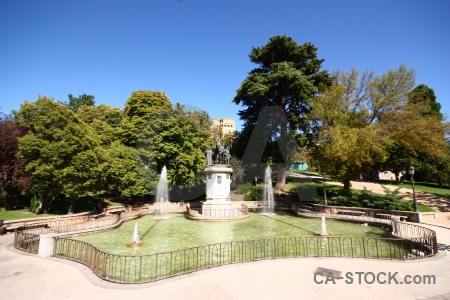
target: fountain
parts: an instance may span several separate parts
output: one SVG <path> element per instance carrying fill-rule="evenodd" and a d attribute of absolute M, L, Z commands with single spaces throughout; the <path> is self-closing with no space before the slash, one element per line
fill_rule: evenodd
<path fill-rule="evenodd" d="M 320 217 L 322 218 L 322 222 L 321 224 L 322 230 L 320 234 L 322 236 L 329 236 L 329 235 L 326 230 L 325 216 Z"/>
<path fill-rule="evenodd" d="M 272 185 L 272 181 L 270 165 L 269 167 L 268 165 L 265 171 L 264 183 L 263 198 L 263 204 L 264 208 L 263 213 L 265 215 L 273 215 L 274 213 L 274 195 Z"/>
<path fill-rule="evenodd" d="M 77 235 L 74 239 L 81 240 L 92 244 L 105 252 L 124 255 L 131 255 L 137 251 L 139 255 L 149 254 L 199 246 L 229 241 L 243 241 L 259 239 L 286 237 L 316 237 L 324 243 L 332 235 L 320 237 L 320 218 L 309 218 L 299 217 L 287 212 L 279 211 L 275 216 L 267 217 L 255 212 L 249 212 L 250 217 L 239 220 L 216 222 L 202 222 L 188 218 L 181 214 L 171 214 L 169 219 L 159 220 L 149 215 L 142 217 L 138 220 L 140 228 L 145 228 L 145 232 L 139 234 L 139 239 L 144 243 L 139 247 L 124 247 L 124 243 L 112 243 L 112 241 L 123 241 L 124 235 L 128 243 L 135 226 L 134 221 L 125 222 L 111 230 Z M 386 236 L 386 231 L 379 226 L 360 226 L 353 223 L 340 220 L 326 219 L 327 230 L 333 229 L 332 237 L 345 237 L 350 236 L 380 238 Z M 324 245 L 322 249 L 327 249 Z"/>
<path fill-rule="evenodd" d="M 230 186 L 232 179 L 233 170 L 229 165 L 230 161 L 230 157 L 229 149 L 223 147 L 220 142 L 219 138 L 215 136 L 216 146 L 216 153 L 209 149 L 206 152 L 206 166 L 204 170 L 205 176 L 206 200 L 201 205 L 201 209 L 196 209 L 187 207 L 186 214 L 188 218 L 198 220 L 234 220 L 246 218 L 248 217 L 247 207 L 243 208 L 242 205 L 235 207 L 231 200 L 231 195 Z"/>
<path fill-rule="evenodd" d="M 139 240 L 137 228 L 137 223 L 136 221 L 134 229 L 134 233 L 132 239 L 128 244 L 127 242 L 127 246 L 131 247 L 136 246 L 140 246 L 144 243 L 143 242 Z"/>
<path fill-rule="evenodd" d="M 168 194 L 167 173 L 167 169 L 165 165 L 162 169 L 158 183 L 157 187 L 156 198 L 157 209 L 155 209 L 155 216 L 158 218 L 164 218 L 164 206 L 169 202 L 168 198 Z"/>

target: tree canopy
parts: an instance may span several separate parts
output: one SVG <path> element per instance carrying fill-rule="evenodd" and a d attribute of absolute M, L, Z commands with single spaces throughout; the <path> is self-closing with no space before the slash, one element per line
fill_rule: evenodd
<path fill-rule="evenodd" d="M 68 95 L 69 101 L 70 102 L 66 102 L 67 107 L 76 113 L 81 107 L 86 106 L 94 106 L 95 104 L 94 98 L 96 98 L 92 95 L 88 95 L 86 94 L 80 95 L 77 97 L 75 97 L 71 94 Z"/>
<path fill-rule="evenodd" d="M 24 159 L 17 156 L 18 150 L 18 137 L 22 134 L 19 127 L 11 115 L 5 115 L 0 112 L 0 193 L 1 191 L 0 197 L 3 201 L 6 209 L 10 209 L 14 208 L 21 194 L 25 194 L 31 186 L 32 182 L 32 178 L 25 170 L 26 163 Z"/>
<path fill-rule="evenodd" d="M 318 159 L 322 170 L 333 174 L 344 183 L 345 188 L 350 188 L 350 179 L 357 177 L 361 173 L 370 169 L 383 167 L 404 170 L 407 164 L 412 164 L 411 157 L 416 156 L 421 152 L 433 157 L 443 157 L 443 127 L 438 117 L 429 113 L 429 108 L 424 101 L 416 101 L 412 103 L 409 99 L 415 83 L 415 71 L 402 65 L 396 69 L 392 69 L 381 75 L 377 75 L 372 71 L 367 71 L 361 74 L 358 70 L 353 69 L 349 72 L 336 71 L 333 75 L 334 81 L 333 85 L 323 90 L 320 96 L 311 104 L 312 108 L 311 118 L 316 125 L 318 130 L 317 141 L 313 146 L 310 154 Z"/>
<path fill-rule="evenodd" d="M 27 162 L 26 169 L 33 177 L 33 186 L 31 190 L 34 195 L 39 198 L 39 205 L 35 213 L 39 213 L 61 194 L 71 197 L 97 189 L 101 179 L 102 166 L 103 158 L 99 140 L 95 133 L 70 110 L 64 105 L 49 98 L 41 97 L 34 103 L 24 102 L 19 110 L 14 112 L 15 120 L 26 133 L 18 139 L 19 145 L 19 155 Z"/>
<path fill-rule="evenodd" d="M 317 94 L 319 85 L 329 85 L 331 81 L 327 71 L 321 71 L 321 66 L 324 60 L 317 57 L 317 49 L 311 42 L 300 45 L 289 36 L 273 36 L 267 44 L 260 47 L 253 47 L 249 56 L 251 61 L 258 65 L 240 85 L 233 102 L 246 107 L 238 113 L 244 124 L 243 134 L 238 137 L 249 141 L 249 135 L 254 134 L 253 130 L 264 106 L 273 106 L 281 108 L 286 117 L 282 122 L 271 128 L 272 132 L 268 145 L 272 150 L 267 151 L 264 160 L 278 163 L 276 188 L 282 190 L 285 184 L 286 172 L 286 162 L 280 153 L 287 153 L 289 132 L 295 135 L 300 131 L 305 137 L 309 132 L 309 123 L 306 116 L 310 109 L 309 103 Z M 277 122 L 277 120 L 265 120 L 269 123 Z M 263 149 L 267 145 L 260 145 Z M 241 144 L 238 140 L 237 145 Z"/>
<path fill-rule="evenodd" d="M 94 106 L 93 96 L 83 95 L 78 98 L 70 97 L 71 103 L 62 103 L 46 97 L 40 97 L 34 102 L 24 102 L 19 110 L 14 112 L 14 118 L 0 116 L 0 140 L 3 146 L 0 150 L 0 169 L 2 176 L 0 181 L 1 199 L 9 201 L 8 195 L 14 189 L 20 192 L 29 188 L 31 197 L 37 201 L 35 213 L 40 213 L 49 208 L 57 197 L 74 200 L 103 193 L 116 197 L 125 197 L 131 200 L 147 198 L 155 194 L 160 172 L 163 166 L 167 166 L 169 182 L 176 191 L 186 190 L 192 194 L 173 195 L 173 199 L 184 199 L 199 197 L 204 191 L 192 193 L 195 188 L 203 184 L 199 176 L 205 165 L 204 151 L 213 144 L 210 132 L 211 120 L 206 112 L 187 110 L 179 104 L 173 107 L 171 101 L 164 93 L 155 91 L 137 91 L 132 93 L 123 110 L 105 105 Z M 34 206 L 34 200 L 29 205 Z"/>

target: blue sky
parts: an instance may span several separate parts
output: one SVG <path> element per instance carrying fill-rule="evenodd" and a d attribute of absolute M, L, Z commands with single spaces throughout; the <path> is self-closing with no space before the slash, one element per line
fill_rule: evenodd
<path fill-rule="evenodd" d="M 84 93 L 94 95 L 96 103 L 122 108 L 132 92 L 140 89 L 164 91 L 172 101 L 194 106 L 206 111 L 214 118 L 228 117 L 237 118 L 239 107 L 231 102 L 237 89 L 250 70 L 256 67 L 247 58 L 252 46 L 264 46 L 273 35 L 289 35 L 300 44 L 311 41 L 318 49 L 318 56 L 325 59 L 323 69 L 341 69 L 347 71 L 352 67 L 362 70 L 373 69 L 379 74 L 403 64 L 417 71 L 417 84 L 425 84 L 434 90 L 443 112 L 450 115 L 450 1 L 442 0 L 377 1 L 351 0 L 288 1 L 284 0 L 231 0 L 227 1 L 173 0 L 119 0 L 0 0 L 0 109 L 4 114 L 18 108 L 25 100 L 34 101 L 41 95 L 52 97 L 56 100 L 66 101 L 69 93 L 77 96 Z"/>

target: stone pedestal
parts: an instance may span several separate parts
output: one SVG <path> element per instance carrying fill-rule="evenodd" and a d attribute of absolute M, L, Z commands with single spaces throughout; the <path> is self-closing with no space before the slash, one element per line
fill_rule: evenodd
<path fill-rule="evenodd" d="M 201 212 L 198 210 L 187 208 L 187 216 L 192 219 L 199 220 L 227 220 L 242 219 L 248 217 L 248 210 L 242 208 L 235 208 L 231 200 L 231 196 L 230 189 L 232 169 L 225 165 L 211 165 L 206 167 L 204 171 L 206 175 L 206 201 L 202 203 Z"/>
<path fill-rule="evenodd" d="M 213 165 L 205 168 L 206 180 L 206 201 L 203 203 L 202 208 L 203 211 L 208 209 L 212 210 L 219 209 L 232 209 L 230 189 L 232 169 L 224 165 Z"/>
<path fill-rule="evenodd" d="M 58 236 L 60 234 L 56 233 L 49 233 L 47 234 L 41 234 L 40 237 L 38 256 L 43 257 L 49 257 L 53 255 L 55 245 L 55 241 L 54 237 Z"/>

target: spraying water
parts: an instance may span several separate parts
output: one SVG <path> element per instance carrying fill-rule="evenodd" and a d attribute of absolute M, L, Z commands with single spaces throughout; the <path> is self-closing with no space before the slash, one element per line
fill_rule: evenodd
<path fill-rule="evenodd" d="M 166 166 L 164 166 L 161 172 L 159 181 L 157 187 L 156 197 L 156 201 L 159 205 L 159 217 L 163 219 L 164 209 L 164 205 L 169 202 L 168 201 L 168 193 L 167 174 L 167 170 Z"/>
<path fill-rule="evenodd" d="M 138 244 L 140 241 L 139 240 L 137 226 L 137 221 L 135 224 L 133 236 L 131 242 L 134 244 Z"/>
<path fill-rule="evenodd" d="M 137 223 L 137 221 L 135 224 L 133 236 L 131 241 L 126 245 L 130 246 L 128 247 L 141 246 L 143 242 L 139 240 L 138 234 Z"/>
<path fill-rule="evenodd" d="M 271 170 L 269 166 L 268 165 L 265 171 L 265 176 L 263 196 L 264 206 L 264 214 L 274 214 L 274 195 L 272 185 L 272 181 Z"/>
<path fill-rule="evenodd" d="M 326 228 L 325 216 L 320 217 L 322 218 L 322 225 L 321 223 L 322 230 L 320 235 L 325 236 L 329 235 L 328 234 Z"/>

